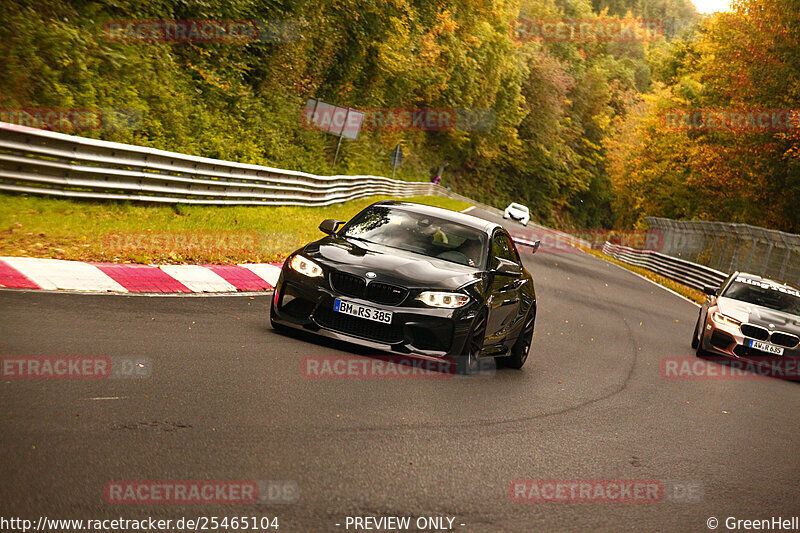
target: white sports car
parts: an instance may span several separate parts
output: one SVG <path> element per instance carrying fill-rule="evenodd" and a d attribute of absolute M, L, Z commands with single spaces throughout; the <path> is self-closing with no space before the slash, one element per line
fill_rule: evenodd
<path fill-rule="evenodd" d="M 529 210 L 526 206 L 516 203 L 512 203 L 505 209 L 504 216 L 505 219 L 510 219 L 515 220 L 521 223 L 522 225 L 527 226 L 530 219 L 530 215 Z"/>

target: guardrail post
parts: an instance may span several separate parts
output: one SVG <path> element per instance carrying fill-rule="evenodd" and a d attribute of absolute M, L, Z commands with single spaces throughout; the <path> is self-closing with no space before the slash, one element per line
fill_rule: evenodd
<path fill-rule="evenodd" d="M 726 232 L 725 237 L 725 243 L 718 261 L 717 265 L 717 269 L 720 270 L 724 267 L 723 266 L 731 238 L 730 234 Z"/>
<path fill-rule="evenodd" d="M 768 242 L 768 248 L 767 253 L 759 275 L 764 276 L 768 276 L 769 261 L 774 245 L 772 242 Z"/>
<path fill-rule="evenodd" d="M 781 280 L 785 279 L 786 270 L 792 251 L 787 242 L 786 245 L 786 253 L 783 260 L 780 271 L 780 278 Z"/>
<path fill-rule="evenodd" d="M 747 228 L 751 237 L 751 248 L 746 269 L 748 272 L 751 271 L 753 261 L 756 247 L 757 245 L 757 241 L 755 236 L 748 226 Z"/>

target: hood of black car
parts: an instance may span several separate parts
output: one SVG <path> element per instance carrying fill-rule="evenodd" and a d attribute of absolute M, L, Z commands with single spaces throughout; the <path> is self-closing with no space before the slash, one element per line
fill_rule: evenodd
<path fill-rule="evenodd" d="M 796 334 L 800 334 L 800 316 L 795 315 L 783 312 L 725 297 L 720 297 L 717 302 L 720 312 L 743 322 L 759 325 L 769 329 L 783 331 Z"/>
<path fill-rule="evenodd" d="M 480 271 L 475 268 L 402 250 L 371 243 L 335 237 L 327 237 L 307 245 L 302 251 L 305 256 L 324 267 L 335 269 L 365 277 L 367 272 L 375 273 L 375 280 L 404 286 L 410 288 L 425 288 L 453 290 L 480 278 Z"/>

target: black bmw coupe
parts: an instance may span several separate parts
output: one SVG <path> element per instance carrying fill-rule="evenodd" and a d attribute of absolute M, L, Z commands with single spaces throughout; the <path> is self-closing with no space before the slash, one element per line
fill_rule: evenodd
<path fill-rule="evenodd" d="M 330 219 L 322 222 L 319 228 L 326 236 L 299 249 L 287 258 L 277 284 L 271 306 L 270 321 L 275 329 L 295 328 L 381 350 L 434 360 L 458 361 L 460 369 L 468 373 L 475 372 L 482 358 L 496 358 L 498 364 L 518 369 L 525 363 L 531 345 L 537 308 L 533 279 L 523 266 L 514 242 L 502 226 L 473 216 L 439 208 L 404 202 L 385 201 L 370 205 L 346 223 Z"/>

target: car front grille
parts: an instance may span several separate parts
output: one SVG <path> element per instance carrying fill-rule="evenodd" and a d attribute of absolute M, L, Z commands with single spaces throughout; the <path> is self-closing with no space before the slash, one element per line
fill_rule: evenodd
<path fill-rule="evenodd" d="M 365 279 L 355 275 L 338 271 L 331 271 L 329 275 L 330 284 L 332 289 L 342 295 L 369 300 L 378 304 L 391 305 L 398 305 L 403 301 L 408 293 L 406 288 L 379 282 L 372 282 L 368 284 Z"/>
<path fill-rule="evenodd" d="M 403 341 L 403 328 L 395 316 L 391 324 L 385 324 L 340 313 L 334 311 L 331 302 L 330 306 L 319 307 L 314 314 L 314 319 L 323 327 L 334 331 L 377 342 L 391 344 Z"/>
<path fill-rule="evenodd" d="M 372 282 L 367 285 L 366 292 L 366 298 L 371 301 L 378 303 L 389 305 L 397 305 L 404 300 L 408 291 L 404 288 L 388 284 L 377 282 Z"/>
<path fill-rule="evenodd" d="M 363 298 L 366 290 L 366 282 L 364 279 L 354 275 L 337 271 L 331 271 L 329 275 L 330 282 L 333 289 L 343 295 L 359 298 Z"/>
<path fill-rule="evenodd" d="M 764 327 L 751 324 L 742 324 L 740 327 L 742 333 L 746 336 L 757 340 L 764 341 L 768 341 L 770 334 L 768 330 Z"/>
<path fill-rule="evenodd" d="M 795 335 L 778 331 L 772 333 L 770 339 L 773 344 L 791 349 L 797 347 L 800 342 L 800 338 Z"/>
<path fill-rule="evenodd" d="M 800 338 L 796 335 L 779 331 L 775 331 L 771 332 L 764 327 L 751 324 L 742 324 L 740 328 L 743 334 L 747 337 L 753 338 L 761 341 L 770 342 L 775 345 L 791 349 L 796 348 L 800 342 Z"/>

